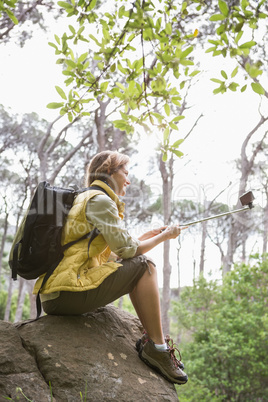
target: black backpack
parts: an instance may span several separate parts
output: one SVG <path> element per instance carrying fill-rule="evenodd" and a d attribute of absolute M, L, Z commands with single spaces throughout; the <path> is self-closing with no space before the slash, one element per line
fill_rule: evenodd
<path fill-rule="evenodd" d="M 9 263 L 12 273 L 13 280 L 16 280 L 18 275 L 27 280 L 36 279 L 42 274 L 46 274 L 36 298 L 37 318 L 41 315 L 41 309 L 40 292 L 46 282 L 62 259 L 64 251 L 74 244 L 89 237 L 88 250 L 91 243 L 100 232 L 95 228 L 90 232 L 76 240 L 68 243 L 62 247 L 61 242 L 62 230 L 68 214 L 73 204 L 75 198 L 79 193 L 93 189 L 97 189 L 107 194 L 105 190 L 98 186 L 93 186 L 80 190 L 55 187 L 45 181 L 38 184 L 35 192 L 29 207 L 20 225 L 13 242 L 9 257 Z"/>

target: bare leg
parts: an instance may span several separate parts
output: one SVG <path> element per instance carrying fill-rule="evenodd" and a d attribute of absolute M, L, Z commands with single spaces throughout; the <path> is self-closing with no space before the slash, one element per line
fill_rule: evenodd
<path fill-rule="evenodd" d="M 164 344 L 165 342 L 162 329 L 161 320 L 160 301 L 158 285 L 157 278 L 157 272 L 155 266 L 149 263 L 151 274 L 147 269 L 146 271 L 137 284 L 134 290 L 131 292 L 130 297 L 133 305 L 137 313 L 144 328 L 147 332 L 149 337 L 157 344 Z"/>

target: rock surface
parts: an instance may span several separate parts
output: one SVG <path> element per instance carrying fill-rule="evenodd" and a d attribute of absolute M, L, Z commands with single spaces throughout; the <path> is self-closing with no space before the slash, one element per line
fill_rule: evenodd
<path fill-rule="evenodd" d="M 0 320 L 0 401 L 7 401 L 6 397 L 22 401 L 26 400 L 22 393 L 31 401 L 42 402 L 50 401 L 59 402 L 65 401 L 70 402 L 87 401 L 102 402 L 106 401 L 127 402 L 147 402 L 178 401 L 175 387 L 149 368 L 139 359 L 135 346 L 135 341 L 142 335 L 139 320 L 132 315 L 110 305 L 91 313 L 81 316 L 45 316 L 36 321 L 25 323 L 21 326 Z"/>

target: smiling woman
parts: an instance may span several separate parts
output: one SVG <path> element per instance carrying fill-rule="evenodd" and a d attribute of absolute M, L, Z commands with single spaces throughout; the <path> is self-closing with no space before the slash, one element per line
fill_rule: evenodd
<path fill-rule="evenodd" d="M 85 182 L 86 186 L 90 186 L 96 179 L 102 180 L 111 186 L 117 195 L 124 196 L 126 192 L 126 186 L 130 184 L 129 180 L 127 178 L 128 174 L 127 165 L 129 162 L 129 156 L 118 153 L 119 152 L 104 151 L 96 155 L 88 166 L 87 171 L 86 178 Z"/>
<path fill-rule="evenodd" d="M 171 227 L 161 227 L 145 233 L 137 239 L 130 235 L 123 223 L 124 204 L 120 201 L 118 197 L 126 194 L 127 187 L 130 183 L 128 176 L 128 156 L 113 151 L 105 151 L 96 155 L 88 166 L 86 180 L 89 190 L 79 194 L 76 198 L 70 211 L 63 229 L 62 241 L 63 245 L 80 238 L 95 228 L 99 231 L 99 235 L 88 245 L 88 239 L 77 242 L 66 250 L 63 258 L 55 270 L 41 290 L 41 299 L 44 311 L 48 314 L 61 315 L 77 315 L 93 311 L 99 307 L 106 305 L 128 293 L 145 331 L 144 337 L 137 341 L 136 347 L 140 358 L 147 364 L 160 372 L 162 376 L 172 383 L 183 384 L 187 382 L 188 377 L 182 370 L 184 366 L 175 356 L 173 344 L 169 345 L 170 339 L 164 337 L 161 324 L 160 301 L 156 268 L 154 263 L 144 254 L 164 241 L 178 237 L 181 230 L 178 225 Z M 40 276 L 35 286 L 35 294 L 39 291 L 42 280 Z"/>

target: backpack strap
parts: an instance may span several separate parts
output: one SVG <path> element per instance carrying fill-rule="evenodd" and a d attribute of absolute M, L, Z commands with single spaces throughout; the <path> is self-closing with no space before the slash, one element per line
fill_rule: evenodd
<path fill-rule="evenodd" d="M 22 239 L 17 243 L 15 244 L 13 252 L 13 261 L 11 262 L 12 266 L 12 278 L 13 280 L 17 280 L 17 273 L 18 259 L 18 255 L 19 245 L 22 244 Z"/>
<path fill-rule="evenodd" d="M 56 268 L 60 261 L 55 261 L 57 262 L 53 263 L 47 272 L 44 277 L 40 288 L 37 294 L 36 301 L 37 316 L 36 319 L 40 317 L 42 309 L 40 296 L 40 292 L 45 284 Z M 100 231 L 96 228 L 93 229 L 93 230 L 87 233 L 80 238 L 76 240 L 70 242 L 62 246 L 62 252 L 63 252 L 73 245 L 84 239 L 89 238 L 88 247 L 88 252 L 89 254 L 89 249 L 92 242 L 100 233 Z M 95 190 L 99 190 L 109 196 L 107 192 L 101 187 L 96 185 L 97 186 L 92 186 L 86 189 L 89 190 L 93 189 Z M 16 246 L 19 246 L 18 242 Z M 84 189 L 80 192 L 85 191 Z M 13 276 L 13 272 L 12 270 L 12 274 Z M 17 248 L 18 251 L 18 247 Z"/>

